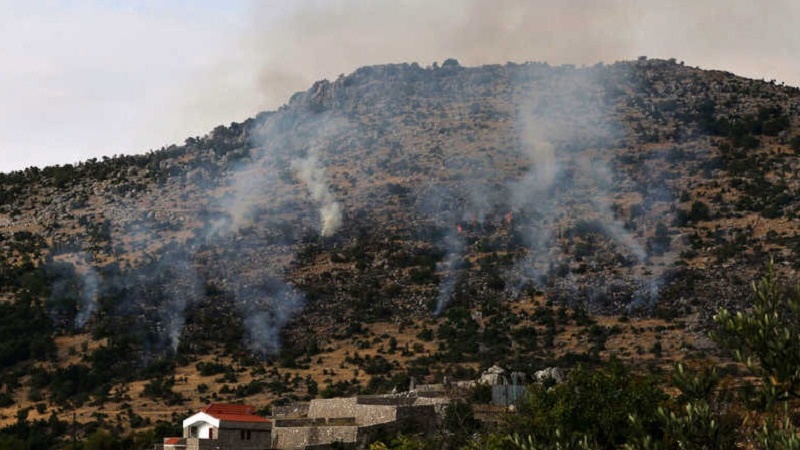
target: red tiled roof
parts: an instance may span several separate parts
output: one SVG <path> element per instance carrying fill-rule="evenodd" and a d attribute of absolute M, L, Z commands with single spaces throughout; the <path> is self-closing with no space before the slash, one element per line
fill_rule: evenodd
<path fill-rule="evenodd" d="M 244 422 L 252 422 L 269 423 L 269 420 L 255 414 L 256 411 L 254 407 L 249 405 L 213 403 L 204 408 L 202 411 L 203 412 L 217 419 L 225 421 Z"/>
<path fill-rule="evenodd" d="M 179 444 L 182 439 L 183 438 L 175 437 L 167 437 L 169 438 L 164 438 L 164 440 L 163 444 L 166 445 L 174 445 Z"/>

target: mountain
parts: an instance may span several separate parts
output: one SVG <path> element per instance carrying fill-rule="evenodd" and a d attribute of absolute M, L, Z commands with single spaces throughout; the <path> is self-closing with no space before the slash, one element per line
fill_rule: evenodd
<path fill-rule="evenodd" d="M 181 415 L 213 400 L 245 400 L 262 408 L 308 397 L 386 391 L 415 379 L 468 378 L 495 363 L 527 372 L 553 364 L 591 363 L 612 355 L 653 370 L 689 354 L 717 355 L 706 335 L 718 307 L 745 308 L 752 282 L 771 258 L 784 275 L 791 276 L 798 267 L 798 154 L 800 150 L 800 89 L 685 66 L 675 61 L 644 59 L 581 68 L 533 63 L 468 68 L 451 59 L 427 69 L 413 63 L 366 67 L 332 81 L 319 81 L 278 109 L 147 154 L 90 160 L 80 164 L 29 169 L 0 175 L 0 425 L 14 424 L 18 417 L 67 419 L 73 410 L 86 433 L 102 425 L 125 431 L 169 428 Z"/>

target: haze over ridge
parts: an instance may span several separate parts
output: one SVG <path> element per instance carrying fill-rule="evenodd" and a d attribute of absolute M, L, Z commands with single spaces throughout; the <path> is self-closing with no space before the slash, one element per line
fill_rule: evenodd
<path fill-rule="evenodd" d="M 800 35 L 794 32 L 794 19 L 800 16 L 800 4 L 787 0 L 770 1 L 768 5 L 738 0 L 726 2 L 723 9 L 717 2 L 618 0 L 607 2 L 572 0 L 555 5 L 542 1 L 502 0 L 492 3 L 476 0 L 446 0 L 434 3 L 412 0 L 401 3 L 380 0 L 367 3 L 350 0 L 254 3 L 242 0 L 222 6 L 207 2 L 141 2 L 134 7 L 90 1 L 67 5 L 44 2 L 22 5 L 3 0 L 0 88 L 0 171 L 18 170 L 28 166 L 74 162 L 97 156 L 141 152 L 207 132 L 215 126 L 245 119 L 259 111 L 279 107 L 293 92 L 306 89 L 314 80 L 351 72 L 359 66 L 392 62 L 417 62 L 425 66 L 452 56 L 465 65 L 543 60 L 551 64 L 591 64 L 638 57 L 675 57 L 691 65 L 728 70 L 746 76 L 799 84 L 800 63 L 793 57 L 800 48 Z"/>

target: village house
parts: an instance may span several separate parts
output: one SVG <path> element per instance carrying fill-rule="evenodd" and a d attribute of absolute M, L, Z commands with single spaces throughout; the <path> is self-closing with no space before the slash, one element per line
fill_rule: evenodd
<path fill-rule="evenodd" d="M 262 450 L 271 448 L 271 434 L 272 424 L 270 420 L 255 414 L 255 407 L 247 405 L 214 403 L 210 405 L 183 421 L 183 438 L 165 438 L 163 444 L 163 450 Z"/>
<path fill-rule="evenodd" d="M 504 413 L 525 395 L 524 374 L 516 372 L 508 373 L 497 365 L 482 373 L 480 379 L 453 383 L 445 380 L 445 384 L 418 385 L 412 380 L 409 391 L 384 395 L 363 395 L 347 398 L 313 399 L 308 402 L 273 407 L 271 420 L 257 415 L 254 407 L 246 405 L 224 404 L 212 404 L 183 421 L 183 438 L 164 438 L 162 450 L 300 450 L 338 448 L 364 449 L 376 439 L 405 432 L 431 434 L 441 426 L 446 410 L 453 400 L 480 385 L 492 387 L 492 404 L 476 412 L 476 417 L 486 422 L 497 422 L 500 414 Z M 560 382 L 564 375 L 559 369 L 550 368 L 536 373 L 535 380 Z"/>

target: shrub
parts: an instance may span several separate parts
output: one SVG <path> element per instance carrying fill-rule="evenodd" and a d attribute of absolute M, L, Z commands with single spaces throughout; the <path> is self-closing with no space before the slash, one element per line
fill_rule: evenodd
<path fill-rule="evenodd" d="M 771 261 L 767 266 L 766 275 L 758 282 L 753 284 L 754 303 L 751 311 L 733 314 L 726 309 L 721 309 L 713 319 L 720 327 L 714 336 L 725 346 L 732 350 L 735 357 L 746 364 L 751 371 L 762 378 L 764 386 L 771 398 L 785 400 L 792 398 L 800 398 L 800 288 L 785 289 L 778 282 L 774 266 Z"/>
<path fill-rule="evenodd" d="M 545 448 L 565 440 L 587 440 L 596 448 L 618 448 L 634 436 L 658 434 L 657 407 L 668 398 L 658 386 L 654 378 L 634 375 L 620 361 L 612 360 L 605 368 L 594 371 L 579 366 L 570 373 L 565 383 L 549 388 L 534 386 L 527 399 L 520 407 L 520 414 L 509 419 L 509 434 L 516 433 L 522 436 L 531 436 L 533 441 Z M 630 420 L 631 415 L 638 419 L 634 424 Z"/>

